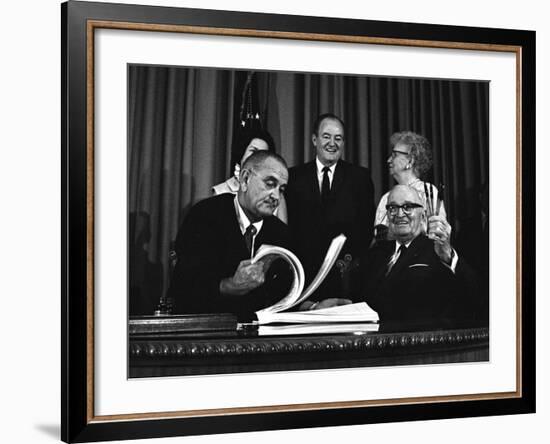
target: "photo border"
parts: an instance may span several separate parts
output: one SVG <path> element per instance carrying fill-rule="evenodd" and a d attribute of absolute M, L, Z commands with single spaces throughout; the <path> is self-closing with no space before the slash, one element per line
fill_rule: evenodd
<path fill-rule="evenodd" d="M 386 422 L 535 412 L 535 89 L 535 32 L 525 31 L 282 15 L 81 2 L 71 1 L 62 5 L 62 363 L 62 439 L 67 442 L 140 438 Z M 94 31 L 100 28 L 140 31 L 154 31 L 307 40 L 485 51 L 513 52 L 516 56 L 516 115 L 517 127 L 516 140 L 517 190 L 516 241 L 517 355 L 516 368 L 517 388 L 516 392 L 382 400 L 287 405 L 106 416 L 94 416 L 94 100 Z"/>

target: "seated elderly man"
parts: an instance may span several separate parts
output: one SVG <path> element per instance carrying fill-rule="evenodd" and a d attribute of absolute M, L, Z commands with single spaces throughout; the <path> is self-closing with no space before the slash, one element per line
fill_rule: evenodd
<path fill-rule="evenodd" d="M 286 225 L 273 215 L 280 201 L 288 180 L 287 166 L 283 158 L 273 152 L 260 151 L 251 155 L 242 166 L 239 178 L 239 189 L 236 195 L 223 194 L 203 200 L 193 207 L 179 230 L 176 241 L 176 251 L 178 258 L 174 271 L 168 296 L 173 300 L 176 313 L 235 313 L 240 321 L 253 320 L 253 313 L 278 301 L 285 295 L 290 283 L 290 274 L 285 264 L 276 262 L 269 268 L 262 262 L 252 264 L 250 260 L 261 244 L 268 244 L 288 247 L 289 239 Z"/>
<path fill-rule="evenodd" d="M 381 242 L 371 249 L 361 263 L 360 272 L 364 280 L 360 297 L 379 313 L 380 320 L 426 320 L 442 322 L 473 318 L 476 289 L 475 279 L 471 270 L 458 256 L 450 243 L 451 227 L 443 216 L 431 216 L 427 222 L 428 235 L 424 233 L 424 226 L 425 213 L 420 195 L 415 189 L 405 185 L 397 185 L 390 192 L 386 206 L 389 232 L 394 240 Z"/>

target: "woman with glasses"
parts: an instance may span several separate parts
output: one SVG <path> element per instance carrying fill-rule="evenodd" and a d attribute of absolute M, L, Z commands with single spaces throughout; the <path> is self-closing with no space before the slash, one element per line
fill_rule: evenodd
<path fill-rule="evenodd" d="M 267 131 L 258 129 L 252 129 L 250 130 L 244 130 L 239 136 L 236 148 L 233 152 L 232 165 L 234 162 L 234 174 L 226 181 L 212 187 L 213 193 L 216 195 L 226 193 L 236 194 L 239 188 L 239 177 L 241 167 L 244 163 L 254 152 L 267 150 L 275 153 L 275 145 L 272 137 Z M 278 208 L 276 209 L 275 214 L 282 222 L 287 223 L 287 211 L 286 202 L 283 195 L 281 195 Z"/>
<path fill-rule="evenodd" d="M 432 155 L 429 141 L 424 136 L 408 131 L 394 133 L 390 138 L 391 152 L 387 160 L 390 174 L 399 185 L 407 185 L 417 190 L 421 197 L 427 216 L 434 215 L 441 215 L 446 218 L 445 208 L 439 198 L 439 192 L 435 186 L 422 180 L 424 176 L 432 166 Z M 386 239 L 388 223 L 386 206 L 389 192 L 382 196 L 376 210 L 374 226 L 376 240 Z"/>

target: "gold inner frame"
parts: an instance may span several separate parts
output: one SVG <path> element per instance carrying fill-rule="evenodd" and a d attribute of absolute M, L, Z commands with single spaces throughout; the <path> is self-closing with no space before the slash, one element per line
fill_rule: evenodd
<path fill-rule="evenodd" d="M 458 42 L 453 42 L 321 34 L 224 28 L 120 22 L 114 21 L 87 20 L 87 27 L 87 188 L 87 419 L 88 423 L 126 420 L 201 417 L 319 410 L 430 403 L 489 400 L 517 398 L 522 397 L 522 310 L 522 290 L 521 286 L 522 268 L 522 220 L 521 216 L 522 190 L 522 94 L 522 46 Z M 94 409 L 94 198 L 94 31 L 101 28 L 140 31 L 167 32 L 244 37 L 252 37 L 367 44 L 469 50 L 496 52 L 510 52 L 516 55 L 516 277 L 516 391 L 480 394 L 399 398 L 378 400 L 353 401 L 224 408 L 95 416 Z"/>

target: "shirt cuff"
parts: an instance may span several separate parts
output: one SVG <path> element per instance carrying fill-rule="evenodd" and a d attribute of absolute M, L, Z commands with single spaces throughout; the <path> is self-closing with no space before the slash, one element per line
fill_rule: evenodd
<path fill-rule="evenodd" d="M 451 270 L 454 275 L 455 273 L 455 272 L 458 260 L 458 256 L 455 250 L 453 249 L 452 248 L 451 257 L 451 262 L 452 263 L 448 264 L 442 261 L 443 265 L 444 265 Z"/>

